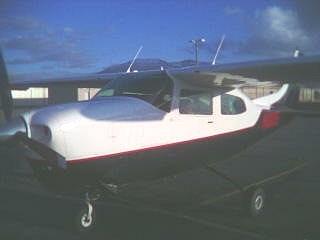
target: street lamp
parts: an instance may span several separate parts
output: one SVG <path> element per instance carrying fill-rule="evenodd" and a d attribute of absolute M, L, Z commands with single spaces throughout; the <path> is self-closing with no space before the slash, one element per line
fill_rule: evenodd
<path fill-rule="evenodd" d="M 198 58 L 199 44 L 204 43 L 206 40 L 203 38 L 197 38 L 199 39 L 195 39 L 188 41 L 190 42 L 194 45 L 195 51 L 195 57 L 196 65 L 198 65 Z"/>

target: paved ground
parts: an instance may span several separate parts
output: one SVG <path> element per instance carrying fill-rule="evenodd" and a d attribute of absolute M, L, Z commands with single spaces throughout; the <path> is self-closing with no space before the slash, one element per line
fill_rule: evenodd
<path fill-rule="evenodd" d="M 319 119 L 297 119 L 295 122 L 233 159 L 218 167 L 222 170 L 228 170 L 240 183 L 245 185 L 249 183 L 248 176 L 254 176 L 257 182 L 276 166 L 281 174 L 282 168 L 291 164 L 289 160 L 307 162 L 308 166 L 280 181 L 267 187 L 269 199 L 265 214 L 258 218 L 252 218 L 245 215 L 242 209 L 238 197 L 234 197 L 205 206 L 189 210 L 187 206 L 198 206 L 198 203 L 215 199 L 217 192 L 226 190 L 218 187 L 220 179 L 203 169 L 192 171 L 175 177 L 149 183 L 139 183 L 130 187 L 120 196 L 133 198 L 135 203 L 130 207 L 109 199 L 98 203 L 98 224 L 94 232 L 90 234 L 90 239 L 248 239 L 319 239 L 320 235 L 319 223 L 320 209 L 317 205 L 320 201 L 320 159 L 320 150 L 319 146 L 320 134 Z M 1 162 L 0 175 L 0 239 L 87 239 L 88 235 L 80 235 L 71 230 L 73 216 L 82 204 L 80 200 L 68 198 L 53 196 L 45 192 L 32 176 L 28 172 L 28 167 L 17 153 L 4 148 L 0 149 L 0 158 Z M 149 206 L 152 201 L 153 209 L 140 206 Z"/>

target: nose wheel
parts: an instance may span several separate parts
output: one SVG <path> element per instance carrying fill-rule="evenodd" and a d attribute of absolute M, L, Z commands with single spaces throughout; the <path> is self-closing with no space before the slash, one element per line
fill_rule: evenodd
<path fill-rule="evenodd" d="M 101 196 L 99 194 L 89 195 L 91 194 L 87 193 L 85 195 L 85 207 L 81 208 L 75 218 L 75 225 L 76 229 L 80 232 L 87 232 L 93 229 L 94 226 L 96 222 L 96 218 L 94 206 L 94 202 Z"/>

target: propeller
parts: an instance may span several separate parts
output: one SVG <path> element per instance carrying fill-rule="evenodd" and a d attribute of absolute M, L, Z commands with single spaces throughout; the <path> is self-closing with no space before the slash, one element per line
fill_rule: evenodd
<path fill-rule="evenodd" d="M 25 134 L 26 132 L 26 127 L 25 123 L 21 117 L 20 118 L 12 119 L 13 107 L 13 102 L 7 71 L 5 66 L 5 62 L 3 57 L 1 49 L 0 50 L 0 95 L 1 103 L 3 110 L 5 118 L 7 122 L 4 126 L 0 126 L 0 143 L 4 142 L 8 142 L 8 140 L 10 140 L 20 132 L 21 133 Z"/>
<path fill-rule="evenodd" d="M 5 65 L 5 63 L 1 49 L 0 50 L 0 94 L 1 102 L 4 114 L 6 121 L 10 121 L 12 117 L 13 107 L 13 103 L 12 96 L 10 88 L 8 75 L 7 72 Z"/>

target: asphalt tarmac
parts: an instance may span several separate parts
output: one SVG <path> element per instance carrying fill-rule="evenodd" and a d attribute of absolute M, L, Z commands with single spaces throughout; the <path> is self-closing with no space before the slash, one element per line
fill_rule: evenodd
<path fill-rule="evenodd" d="M 281 174 L 283 169 L 291 160 L 307 163 L 306 166 L 293 173 L 265 186 L 268 198 L 265 213 L 261 216 L 252 218 L 243 210 L 239 195 L 217 200 L 218 195 L 225 190 L 219 188 L 217 183 L 223 180 L 204 169 L 199 169 L 168 178 L 146 183 L 137 183 L 127 187 L 118 197 L 130 200 L 130 204 L 107 197 L 97 202 L 97 225 L 93 232 L 86 234 L 79 234 L 73 230 L 73 219 L 76 213 L 83 205 L 81 199 L 64 196 L 56 196 L 49 193 L 33 178 L 32 173 L 20 153 L 8 148 L 0 147 L 0 158 L 1 162 L 0 175 L 0 239 L 69 239 L 175 239 L 295 239 L 308 240 L 320 238 L 319 218 L 320 186 L 320 149 L 319 145 L 320 135 L 319 119 L 305 119 L 299 118 L 286 127 L 265 139 L 238 156 L 220 166 L 221 171 L 228 169 L 238 182 L 245 185 L 250 183 L 248 176 L 253 176 L 256 182 L 267 177 L 269 169 L 277 168 Z"/>

